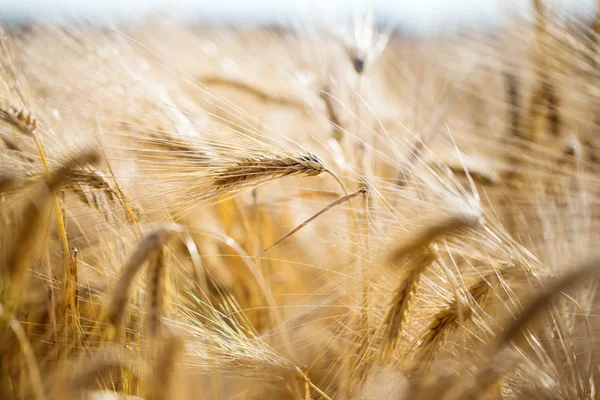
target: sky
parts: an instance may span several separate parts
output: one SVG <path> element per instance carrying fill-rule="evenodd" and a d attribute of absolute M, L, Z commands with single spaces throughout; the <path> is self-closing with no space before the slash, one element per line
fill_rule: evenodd
<path fill-rule="evenodd" d="M 293 20 L 307 19 L 324 23 L 348 13 L 355 4 L 371 3 L 381 19 L 388 23 L 399 26 L 408 31 L 426 33 L 461 26 L 490 26 L 501 22 L 503 16 L 517 8 L 529 4 L 531 0 L 349 0 L 136 0 L 0 0 L 0 16 L 7 21 L 28 21 L 34 19 L 74 19 L 97 23 L 130 22 L 152 13 L 167 14 L 190 22 L 231 23 L 288 23 Z M 592 12 L 596 0 L 545 0 L 550 4 L 575 9 L 588 14 Z"/>

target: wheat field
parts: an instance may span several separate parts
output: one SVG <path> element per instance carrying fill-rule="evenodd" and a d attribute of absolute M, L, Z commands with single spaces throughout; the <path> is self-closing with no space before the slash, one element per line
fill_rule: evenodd
<path fill-rule="evenodd" d="M 156 17 L 122 28 L 40 23 L 2 26 L 0 60 L 0 399 L 85 399 L 595 399 L 600 377 L 600 320 L 598 230 L 600 137 L 600 11 L 586 19 L 558 17 L 548 3 L 532 0 L 533 19 L 515 17 L 497 29 L 415 38 L 376 24 L 370 11 L 357 12 L 348 22 L 329 29 L 304 24 L 294 27 L 198 27 Z"/>

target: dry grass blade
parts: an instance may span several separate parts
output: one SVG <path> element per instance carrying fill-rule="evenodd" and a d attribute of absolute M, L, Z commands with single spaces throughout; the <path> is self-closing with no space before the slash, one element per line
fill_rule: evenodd
<path fill-rule="evenodd" d="M 255 331 L 245 316 L 235 298 L 226 286 L 203 265 L 200 254 L 195 242 L 189 232 L 183 232 L 182 236 L 188 253 L 191 259 L 193 267 L 192 271 L 193 281 L 193 287 L 188 294 L 194 306 L 200 309 L 203 316 L 209 316 L 204 323 L 216 321 L 225 321 L 231 328 L 236 330 L 241 335 L 243 331 L 250 332 Z"/>
<path fill-rule="evenodd" d="M 310 379 L 303 371 L 299 370 L 300 375 L 303 380 L 304 380 L 305 384 L 305 399 L 310 399 L 311 397 L 310 389 L 314 390 L 316 392 L 325 400 L 332 400 L 330 396 L 328 395 L 311 381 Z"/>
<path fill-rule="evenodd" d="M 282 237 L 262 251 L 258 256 L 259 257 L 278 244 L 291 236 L 300 230 L 314 220 L 324 213 L 338 205 L 367 192 L 366 188 L 362 187 L 356 191 L 345 196 L 331 203 L 327 206 L 303 222 L 295 228 L 290 232 Z"/>
<path fill-rule="evenodd" d="M 403 160 L 396 177 L 396 184 L 400 187 L 406 186 L 408 184 L 412 181 L 410 176 L 412 171 L 415 167 L 417 161 L 422 152 L 426 149 L 426 145 L 423 139 L 419 138 L 416 138 L 415 142 L 412 144 L 409 155 Z"/>
<path fill-rule="evenodd" d="M 134 226 L 139 229 L 138 220 L 123 192 L 121 189 L 117 179 L 116 178 L 112 167 L 110 162 L 107 158 L 104 149 L 101 147 L 102 156 L 106 163 L 110 176 L 114 183 L 114 189 L 120 202 L 128 217 L 130 223 Z M 104 175 L 100 175 L 103 177 L 104 178 Z M 102 180 L 106 181 L 108 183 L 105 179 Z M 112 186 L 111 191 L 112 193 Z"/>

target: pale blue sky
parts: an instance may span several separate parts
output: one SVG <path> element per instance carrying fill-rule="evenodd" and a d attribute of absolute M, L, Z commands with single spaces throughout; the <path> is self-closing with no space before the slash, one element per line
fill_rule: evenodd
<path fill-rule="evenodd" d="M 166 12 L 187 20 L 203 22 L 282 22 L 303 18 L 327 20 L 347 12 L 353 5 L 357 4 L 357 0 L 0 0 L 0 14 L 3 18 L 12 20 L 16 19 L 77 17 L 84 20 L 98 22 L 131 20 L 152 12 Z M 530 4 L 530 0 L 371 0 L 378 14 L 408 30 L 424 32 L 461 25 L 493 24 L 501 20 L 501 16 L 516 6 Z M 548 3 L 561 4 L 569 8 L 590 11 L 596 0 L 547 0 Z"/>

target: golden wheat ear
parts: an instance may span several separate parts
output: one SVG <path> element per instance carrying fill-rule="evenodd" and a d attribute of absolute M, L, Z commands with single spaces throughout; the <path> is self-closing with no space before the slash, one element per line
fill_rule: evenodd
<path fill-rule="evenodd" d="M 47 247 L 40 244 L 44 239 L 49 222 L 49 208 L 55 191 L 65 183 L 66 177 L 73 169 L 85 164 L 97 161 L 97 154 L 93 152 L 86 152 L 71 157 L 56 170 L 38 181 L 34 193 L 29 196 L 20 213 L 19 218 L 15 218 L 15 222 L 8 222 L 10 228 L 15 228 L 14 233 L 7 229 L 3 234 L 2 241 L 8 244 L 0 259 L 0 310 L 1 317 L 0 330 L 4 332 L 7 327 L 13 331 L 25 357 L 32 383 L 32 388 L 36 398 L 40 400 L 45 398 L 45 394 L 33 347 L 25 330 L 16 316 L 22 310 L 21 306 L 27 299 L 22 292 L 28 286 L 30 275 L 29 270 L 40 249 Z M 13 341 L 9 340 L 2 342 L 2 352 L 6 357 L 2 359 L 8 364 L 13 351 L 10 347 Z M 48 306 L 53 309 L 53 303 Z"/>
<path fill-rule="evenodd" d="M 24 286 L 28 268 L 35 252 L 32 250 L 40 247 L 36 245 L 42 238 L 42 234 L 48 223 L 48 215 L 47 211 L 53 198 L 53 194 L 59 187 L 65 183 L 70 172 L 79 167 L 97 161 L 99 156 L 93 151 L 74 156 L 55 171 L 42 180 L 42 185 L 26 204 L 22 212 L 22 222 L 16 233 L 7 239 L 12 243 L 7 249 L 11 249 L 2 255 L 0 269 L 4 275 L 3 282 L 7 287 L 3 288 L 2 301 L 10 313 L 17 308 L 19 293 Z"/>
<path fill-rule="evenodd" d="M 378 361 L 385 364 L 391 362 L 400 337 L 403 332 L 404 326 L 417 291 L 421 277 L 425 271 L 438 256 L 437 251 L 432 247 L 432 242 L 443 236 L 455 234 L 465 229 L 474 228 L 479 225 L 479 216 L 458 214 L 443 218 L 400 238 L 399 243 L 388 255 L 389 262 L 402 268 L 402 275 L 391 299 L 386 314 L 377 331 L 383 330 L 377 355 Z M 362 350 L 361 361 L 365 360 L 367 356 L 368 346 Z"/>
<path fill-rule="evenodd" d="M 134 280 L 149 258 L 160 249 L 177 229 L 177 227 L 166 225 L 158 228 L 149 234 L 139 243 L 137 248 L 124 266 L 121 274 L 113 290 L 107 306 L 103 313 L 101 321 L 110 323 L 111 331 L 107 334 L 115 340 L 120 340 L 120 334 Z"/>
<path fill-rule="evenodd" d="M 76 194 L 81 199 L 83 203 L 96 208 L 101 208 L 98 199 L 88 193 L 88 192 L 85 188 L 91 188 L 104 193 L 108 200 L 113 202 L 117 202 L 119 197 L 117 190 L 113 186 L 106 178 L 102 172 L 91 166 L 87 166 L 75 169 L 69 174 L 66 186 Z"/>
<path fill-rule="evenodd" d="M 461 230 L 478 226 L 480 222 L 479 216 L 460 213 L 443 218 L 428 225 L 399 239 L 399 242 L 393 250 L 389 253 L 388 258 L 392 264 L 397 264 L 403 261 L 404 259 L 420 249 L 426 248 L 429 244 L 441 236 L 454 234 Z"/>
<path fill-rule="evenodd" d="M 412 256 L 410 260 L 404 267 L 407 271 L 405 276 L 394 291 L 394 295 L 390 302 L 390 306 L 384 318 L 383 324 L 385 328 L 382 341 L 380 348 L 379 358 L 382 363 L 389 363 L 397 346 L 399 338 L 404 329 L 404 325 L 406 321 L 420 281 L 421 276 L 427 267 L 430 266 L 436 257 L 435 252 L 430 249 L 426 248 L 420 252 Z"/>
<path fill-rule="evenodd" d="M 213 184 L 219 188 L 234 189 L 240 187 L 251 185 L 255 181 L 263 181 L 266 179 L 274 179 L 296 175 L 315 176 L 325 172 L 325 168 L 321 161 L 313 154 L 309 153 L 305 155 L 289 156 L 258 156 L 239 160 L 235 162 L 230 166 L 221 170 L 217 175 Z"/>
<path fill-rule="evenodd" d="M 554 280 L 539 293 L 533 297 L 518 316 L 506 326 L 502 333 L 498 336 L 489 351 L 486 364 L 477 371 L 473 384 L 464 388 L 460 398 L 469 399 L 481 398 L 492 386 L 498 382 L 514 362 L 505 351 L 509 345 L 519 341 L 520 336 L 531 322 L 551 305 L 555 298 L 560 295 L 566 290 L 580 284 L 593 277 L 597 277 L 600 271 L 600 256 L 596 255 Z"/>
<path fill-rule="evenodd" d="M 32 114 L 25 110 L 12 105 L 4 99 L 0 99 L 0 118 L 12 125 L 24 134 L 29 135 L 33 134 L 33 133 L 37 127 L 37 120 L 32 115 Z"/>
<path fill-rule="evenodd" d="M 466 288 L 466 298 L 462 300 L 456 296 L 443 308 L 434 315 L 429 325 L 416 344 L 414 351 L 416 363 L 408 375 L 412 378 L 420 378 L 428 371 L 435 356 L 440 352 L 446 336 L 457 330 L 459 326 L 471 320 L 479 309 L 483 308 L 500 282 L 511 277 L 523 277 L 523 271 L 514 267 L 505 267 L 498 271 L 493 271 L 477 279 Z"/>

